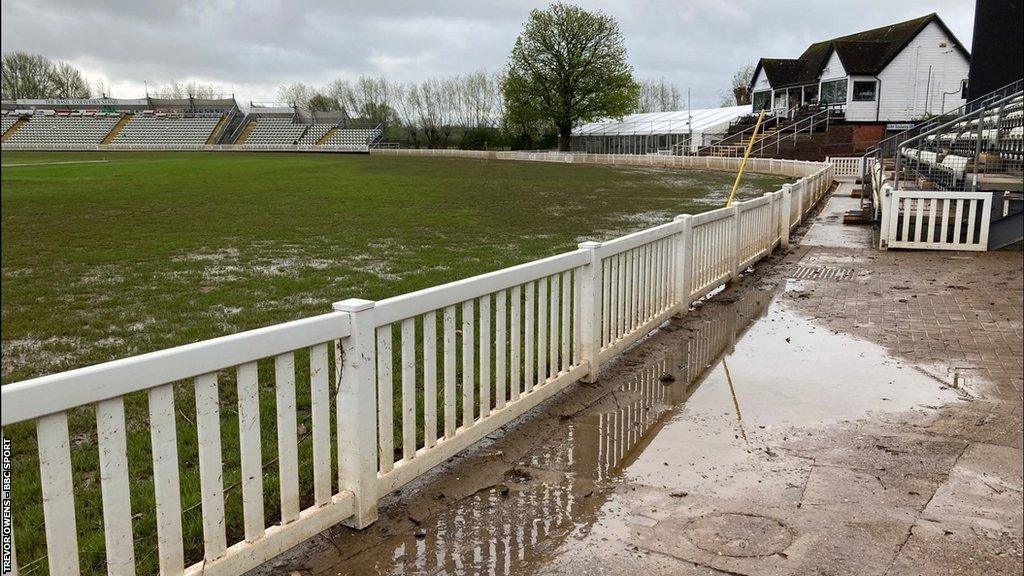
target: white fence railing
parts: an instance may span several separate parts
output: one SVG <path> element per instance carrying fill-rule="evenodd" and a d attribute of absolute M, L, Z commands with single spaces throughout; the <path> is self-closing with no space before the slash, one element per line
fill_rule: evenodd
<path fill-rule="evenodd" d="M 947 250 L 984 251 L 988 249 L 988 239 L 992 205 L 992 193 L 983 192 L 895 190 L 887 184 L 882 188 L 880 248 L 897 248 Z"/>
<path fill-rule="evenodd" d="M 586 242 L 572 252 L 377 302 L 349 299 L 335 304 L 333 313 L 7 385 L 2 388 L 2 427 L 35 422 L 44 526 L 22 526 L 20 530 L 44 530 L 50 575 L 80 574 L 79 542 L 74 485 L 69 416 L 92 415 L 96 421 L 107 573 L 133 575 L 136 566 L 130 471 L 151 468 L 160 574 L 236 576 L 333 525 L 344 523 L 360 529 L 376 520 L 378 500 L 579 380 L 595 381 L 600 367 L 673 315 L 686 313 L 692 300 L 707 295 L 788 240 L 790 231 L 825 193 L 833 179 L 833 165 L 755 158 L 747 169 L 799 177 L 797 183 L 761 197 L 702 214 L 678 216 L 674 221 L 603 243 Z M 203 540 L 203 559 L 185 566 L 179 424 L 195 427 Z M 489 157 L 558 161 L 738 168 L 738 159 L 651 156 L 634 158 L 564 154 L 479 153 Z M 222 427 L 237 429 L 244 537 L 228 541 Z M 280 519 L 268 527 L 265 515 L 264 460 L 261 418 L 276 422 L 276 476 L 273 481 Z M 129 461 L 126 406 L 138 406 L 138 394 L 148 408 L 149 462 Z M 297 393 L 309 402 L 312 471 L 306 482 L 299 477 Z M 180 417 L 174 390 L 183 382 L 195 398 L 195 417 Z M 273 385 L 273 414 L 261 414 L 260 388 Z M 311 492 L 312 502 L 302 509 L 299 495 Z"/>
<path fill-rule="evenodd" d="M 857 178 L 861 177 L 864 171 L 864 167 L 865 157 L 830 157 L 825 160 L 834 166 L 836 178 Z"/>

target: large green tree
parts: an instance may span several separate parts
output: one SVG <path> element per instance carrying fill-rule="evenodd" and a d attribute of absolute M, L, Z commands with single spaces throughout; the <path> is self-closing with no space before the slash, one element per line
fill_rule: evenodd
<path fill-rule="evenodd" d="M 609 117 L 620 117 L 637 108 L 640 88 L 627 61 L 623 38 L 616 21 L 602 12 L 591 12 L 570 4 L 556 3 L 543 10 L 533 10 L 511 52 L 503 86 L 507 113 L 519 123 L 530 120 L 551 122 L 558 131 L 560 150 L 569 150 L 573 128 L 582 123 Z"/>

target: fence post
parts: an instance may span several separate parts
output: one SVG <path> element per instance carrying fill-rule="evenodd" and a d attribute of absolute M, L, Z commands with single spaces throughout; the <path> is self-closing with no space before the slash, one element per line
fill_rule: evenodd
<path fill-rule="evenodd" d="M 782 186 L 782 216 L 780 220 L 781 224 L 780 241 L 782 248 L 788 249 L 790 244 L 790 233 L 792 225 L 791 219 L 792 197 L 792 185 L 787 183 Z"/>
<path fill-rule="evenodd" d="M 740 270 L 740 252 L 742 235 L 741 230 L 741 225 L 742 203 L 738 202 L 733 205 L 733 220 L 734 224 L 733 229 L 734 233 L 732 239 L 733 241 L 731 249 L 732 254 L 731 259 L 732 269 L 730 281 L 734 281 L 739 278 Z"/>
<path fill-rule="evenodd" d="M 693 254 L 692 245 L 692 214 L 677 215 L 674 220 L 681 223 L 681 231 L 677 234 L 675 247 L 678 255 L 675 263 L 677 267 L 675 277 L 675 291 L 674 298 L 677 308 L 676 314 L 685 315 L 689 309 L 690 301 Z"/>
<path fill-rule="evenodd" d="M 892 188 L 887 184 L 882 187 L 882 189 L 879 194 L 880 208 L 880 220 L 879 243 L 879 248 L 886 251 L 889 236 L 889 232 L 891 221 L 892 199 L 891 194 Z"/>
<path fill-rule="evenodd" d="M 349 337 L 339 340 L 340 353 L 336 357 L 338 385 L 336 401 L 338 437 L 339 489 L 351 491 L 355 497 L 355 515 L 344 523 L 349 527 L 363 529 L 375 521 L 378 515 L 377 472 L 377 414 L 375 364 L 375 341 L 374 302 L 356 298 L 333 303 L 333 309 L 351 314 L 351 332 Z"/>
<path fill-rule="evenodd" d="M 580 304 L 581 316 L 581 352 L 583 360 L 587 361 L 589 365 L 588 373 L 583 378 L 584 382 L 592 383 L 597 381 L 599 374 L 599 357 L 601 349 L 601 334 L 602 262 L 597 249 L 601 247 L 601 242 L 587 241 L 579 244 L 579 248 L 588 252 L 590 262 L 581 269 L 581 300 Z"/>

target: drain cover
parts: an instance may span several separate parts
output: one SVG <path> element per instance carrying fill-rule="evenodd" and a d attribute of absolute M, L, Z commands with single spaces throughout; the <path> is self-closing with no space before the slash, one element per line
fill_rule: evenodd
<path fill-rule="evenodd" d="M 818 266 L 819 267 L 798 266 L 795 272 L 791 277 L 795 279 L 810 280 L 835 280 L 839 281 L 849 279 L 853 274 L 853 268 Z"/>
<path fill-rule="evenodd" d="M 756 515 L 732 513 L 724 513 L 701 517 L 691 522 L 685 529 L 685 534 L 697 547 L 714 554 L 733 557 L 758 557 L 767 556 L 781 552 L 792 543 L 792 535 L 787 527 L 775 519 Z"/>

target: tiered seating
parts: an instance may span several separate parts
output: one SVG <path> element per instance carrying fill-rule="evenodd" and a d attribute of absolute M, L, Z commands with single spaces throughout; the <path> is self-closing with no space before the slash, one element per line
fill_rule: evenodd
<path fill-rule="evenodd" d="M 900 150 L 904 166 L 910 171 L 908 175 L 926 179 L 940 190 L 957 190 L 966 188 L 968 171 L 979 174 L 1011 176 L 1020 177 L 1024 160 L 1024 95 L 1018 95 L 1000 105 L 992 104 L 981 112 L 967 112 L 974 115 L 954 123 L 938 133 L 928 135 L 923 138 L 910 140 Z"/>
<path fill-rule="evenodd" d="M 144 112 L 133 116 L 111 143 L 112 147 L 170 147 L 204 145 L 216 127 L 222 115 L 217 114 L 201 115 L 168 115 L 148 113 Z"/>
<path fill-rule="evenodd" d="M 61 146 L 98 145 L 117 123 L 121 114 L 82 115 L 81 113 L 50 115 L 35 115 L 16 132 L 9 137 L 6 143 L 20 145 Z M 4 131 L 8 128 L 5 117 Z"/>
<path fill-rule="evenodd" d="M 364 147 L 379 135 L 380 129 L 350 128 L 340 128 L 332 134 L 324 144 L 327 146 L 333 146 L 359 148 Z"/>
<path fill-rule="evenodd" d="M 12 127 L 15 124 L 19 118 L 19 116 L 14 114 L 9 114 L 5 113 L 2 117 L 2 130 L 0 130 L 0 134 L 7 133 L 5 132 Z"/>
<path fill-rule="evenodd" d="M 293 145 L 298 142 L 309 125 L 295 122 L 289 117 L 275 117 L 267 116 L 257 119 L 255 128 L 244 143 L 244 147 L 285 146 Z"/>
<path fill-rule="evenodd" d="M 306 131 L 299 140 L 299 145 L 314 145 L 336 125 L 328 123 L 315 123 L 310 125 Z"/>

